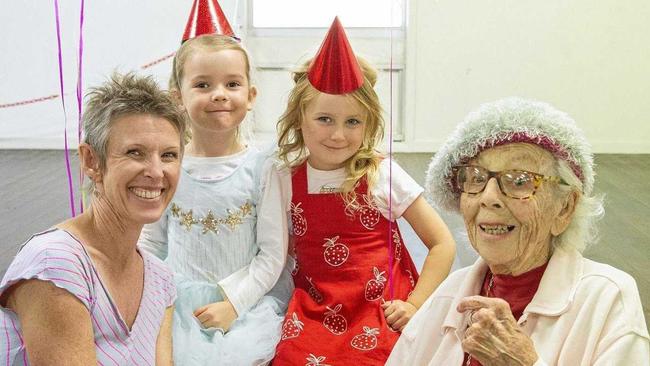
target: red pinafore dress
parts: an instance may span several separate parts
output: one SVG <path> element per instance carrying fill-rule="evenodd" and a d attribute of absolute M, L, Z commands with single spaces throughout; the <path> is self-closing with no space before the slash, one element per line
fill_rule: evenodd
<path fill-rule="evenodd" d="M 381 305 L 383 299 L 389 302 L 390 296 L 388 270 L 392 273 L 394 299 L 406 300 L 415 285 L 418 273 L 404 245 L 397 225 L 393 224 L 391 234 L 389 223 L 371 203 L 365 179 L 361 181 L 356 191 L 358 201 L 364 204 L 353 214 L 347 214 L 341 193 L 308 194 L 306 163 L 295 169 L 292 179 L 292 191 L 291 216 L 296 254 L 297 267 L 292 273 L 295 284 L 295 291 L 290 301 L 282 330 L 281 341 L 277 347 L 273 365 L 331 365 L 384 365 L 399 335 L 388 327 Z M 393 266 L 389 268 L 389 240 L 392 240 Z"/>

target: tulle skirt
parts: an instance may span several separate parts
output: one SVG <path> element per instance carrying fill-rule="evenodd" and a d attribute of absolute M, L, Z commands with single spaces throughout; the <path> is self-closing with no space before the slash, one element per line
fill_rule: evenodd
<path fill-rule="evenodd" d="M 177 297 L 175 308 L 173 326 L 173 348 L 175 365 L 197 366 L 202 365 L 264 365 L 272 359 L 281 335 L 281 328 L 288 301 L 293 290 L 291 277 L 285 270 L 274 288 L 247 312 L 239 316 L 234 322 L 228 332 L 224 334 L 219 328 L 204 328 L 193 314 L 194 310 L 206 304 L 224 301 L 216 284 L 188 280 L 176 275 Z"/>

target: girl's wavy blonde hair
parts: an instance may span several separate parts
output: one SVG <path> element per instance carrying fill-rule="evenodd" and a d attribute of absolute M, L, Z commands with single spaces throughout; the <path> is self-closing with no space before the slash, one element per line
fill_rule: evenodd
<path fill-rule="evenodd" d="M 384 123 L 380 102 L 374 88 L 377 78 L 377 71 L 366 61 L 358 56 L 358 62 L 364 77 L 363 85 L 352 93 L 347 94 L 359 103 L 365 111 L 365 132 L 362 144 L 359 150 L 345 162 L 345 169 L 347 176 L 341 188 L 341 192 L 348 212 L 353 212 L 363 206 L 357 200 L 355 189 L 365 176 L 369 190 L 375 183 L 377 178 L 379 165 L 383 157 L 376 149 L 377 145 L 382 141 L 384 133 Z M 293 168 L 299 165 L 307 158 L 308 154 L 301 131 L 301 126 L 308 105 L 321 93 L 312 86 L 308 80 L 307 73 L 311 60 L 308 60 L 297 70 L 292 74 L 295 85 L 289 95 L 287 107 L 277 124 L 278 134 L 279 157 L 287 167 Z"/>

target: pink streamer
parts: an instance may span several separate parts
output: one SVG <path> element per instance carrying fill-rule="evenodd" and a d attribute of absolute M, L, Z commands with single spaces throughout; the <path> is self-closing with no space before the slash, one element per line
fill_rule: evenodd
<path fill-rule="evenodd" d="M 393 41 L 392 20 L 391 18 L 390 33 L 390 55 L 389 78 L 389 86 L 390 90 L 389 95 L 389 192 L 388 197 L 389 215 L 389 230 L 388 234 L 389 250 L 389 270 L 388 274 L 389 294 L 391 302 L 394 298 L 394 282 L 392 273 L 393 269 L 394 260 L 392 230 L 393 225 L 392 212 L 392 165 L 393 143 L 393 70 L 392 72 L 393 64 Z"/>
<path fill-rule="evenodd" d="M 80 7 L 79 43 L 78 62 L 77 87 L 76 91 L 78 115 L 78 145 L 80 145 L 82 140 L 82 133 L 83 129 L 82 122 L 82 94 L 83 86 L 82 77 L 83 55 L 83 34 L 84 12 L 85 1 L 81 0 Z M 80 163 L 79 170 L 79 201 L 80 213 L 83 213 L 83 191 L 82 189 L 84 181 L 84 176 Z"/>
<path fill-rule="evenodd" d="M 76 217 L 74 198 L 73 185 L 70 164 L 67 131 L 67 114 L 65 105 L 63 73 L 62 66 L 62 49 L 61 45 L 60 22 L 59 9 L 58 0 L 54 0 L 55 11 L 56 27 L 57 37 L 58 55 L 60 90 L 61 99 L 64 116 L 64 146 L 66 169 L 68 180 L 70 203 L 72 217 Z"/>

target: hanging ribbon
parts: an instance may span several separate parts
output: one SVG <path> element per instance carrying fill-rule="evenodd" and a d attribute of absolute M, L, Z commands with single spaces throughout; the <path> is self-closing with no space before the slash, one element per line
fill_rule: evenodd
<path fill-rule="evenodd" d="M 393 203 L 392 178 L 392 166 L 393 144 L 393 31 L 392 27 L 393 23 L 393 12 L 391 11 L 389 30 L 389 42 L 390 46 L 389 61 L 389 122 L 389 154 L 388 158 L 389 162 L 389 182 L 388 205 L 389 213 L 388 211 L 389 227 L 388 235 L 389 251 L 389 269 L 388 273 L 389 297 L 391 301 L 394 299 L 394 294 L 393 277 L 392 272 L 394 261 L 393 234 L 392 201 Z"/>
<path fill-rule="evenodd" d="M 78 137 L 77 141 L 79 146 L 82 141 L 83 130 L 82 121 L 82 114 L 83 86 L 82 77 L 83 55 L 83 35 L 84 9 L 85 1 L 81 0 L 80 7 L 79 33 L 78 60 L 77 86 L 76 91 L 78 118 Z M 84 206 L 83 187 L 85 177 L 81 168 L 81 164 L 79 164 L 79 171 L 80 213 L 83 213 Z"/>
<path fill-rule="evenodd" d="M 56 27 L 58 51 L 59 79 L 61 100 L 64 117 L 64 149 L 69 191 L 71 213 L 72 217 L 76 216 L 75 208 L 73 187 L 69 155 L 67 131 L 67 114 L 65 105 L 64 88 L 62 61 L 62 49 L 61 42 L 60 21 L 58 0 L 54 0 L 55 12 Z"/>

